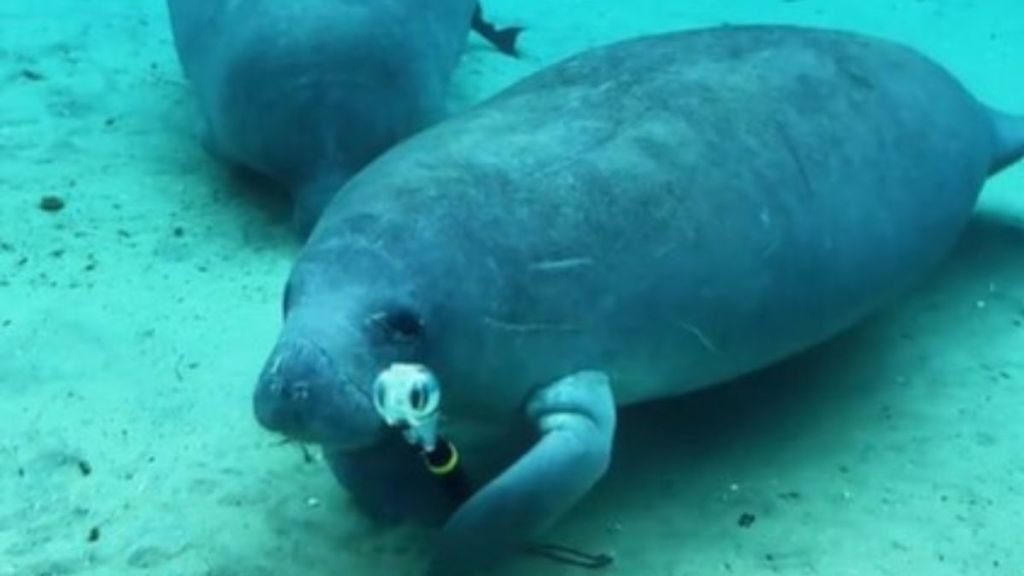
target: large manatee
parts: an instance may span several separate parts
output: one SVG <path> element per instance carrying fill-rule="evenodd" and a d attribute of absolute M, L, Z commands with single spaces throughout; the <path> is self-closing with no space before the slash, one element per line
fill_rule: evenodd
<path fill-rule="evenodd" d="M 611 461 L 617 407 L 679 395 L 751 372 L 830 338 L 904 293 L 946 257 L 970 217 L 985 179 L 1024 155 L 1024 119 L 996 112 L 978 101 L 941 66 L 905 46 L 857 34 L 794 27 L 746 26 L 673 33 L 629 40 L 579 54 L 527 78 L 486 103 L 419 134 L 387 153 L 354 178 L 331 204 L 296 262 L 286 290 L 284 327 L 259 380 L 254 399 L 257 418 L 266 428 L 322 445 L 339 477 L 370 509 L 396 496 L 374 486 L 401 487 L 410 468 L 375 408 L 374 381 L 395 366 L 420 366 L 440 385 L 441 432 L 458 444 L 525 423 L 535 431 L 535 441 L 455 510 L 442 529 L 430 574 L 473 574 L 537 536 L 599 481 Z M 413 387 L 407 404 L 415 408 L 437 401 L 437 390 Z"/>

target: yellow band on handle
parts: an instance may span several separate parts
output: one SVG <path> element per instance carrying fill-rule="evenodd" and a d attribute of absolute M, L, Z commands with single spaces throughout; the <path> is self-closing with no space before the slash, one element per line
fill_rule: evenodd
<path fill-rule="evenodd" d="M 440 476 L 449 474 L 457 468 L 459 463 L 459 454 L 452 443 L 446 443 L 449 454 L 447 460 L 437 465 L 433 465 L 428 461 L 427 466 L 431 473 Z"/>

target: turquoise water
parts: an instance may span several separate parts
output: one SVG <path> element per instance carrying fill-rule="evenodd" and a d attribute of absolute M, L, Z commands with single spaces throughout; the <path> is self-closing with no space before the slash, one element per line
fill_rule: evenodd
<path fill-rule="evenodd" d="M 203 152 L 196 139 L 196 105 L 176 62 L 163 2 L 4 0 L 0 10 L 0 351 L 0 574 L 417 574 L 430 553 L 430 534 L 412 526 L 382 527 L 359 515 L 318 458 L 259 429 L 251 414 L 252 385 L 278 332 L 281 287 L 298 248 L 283 202 L 232 175 Z M 988 183 L 977 218 L 946 265 L 918 290 L 846 336 L 749 381 L 623 414 L 612 471 L 594 492 L 547 534 L 552 540 L 616 556 L 607 573 L 674 576 L 719 574 L 940 575 L 1024 574 L 1020 516 L 1024 513 L 1024 361 L 1024 169 L 1017 166 Z M 523 59 L 505 59 L 474 37 L 452 82 L 451 108 L 459 111 L 547 64 L 590 46 L 639 34 L 731 22 L 787 22 L 865 31 L 908 43 L 943 63 L 983 100 L 1008 110 L 1024 112 L 1024 7 L 1011 0 L 729 2 L 487 0 L 486 11 L 499 24 L 524 25 Z M 527 557 L 501 568 L 507 574 L 572 574 L 586 571 Z"/>

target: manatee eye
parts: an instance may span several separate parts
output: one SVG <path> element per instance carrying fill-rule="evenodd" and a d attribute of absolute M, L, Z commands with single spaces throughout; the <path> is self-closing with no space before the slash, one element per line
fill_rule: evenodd
<path fill-rule="evenodd" d="M 420 335 L 422 331 L 422 324 L 418 315 L 410 309 L 404 308 L 398 308 L 386 312 L 383 319 L 385 325 L 390 333 L 402 338 L 414 338 Z"/>

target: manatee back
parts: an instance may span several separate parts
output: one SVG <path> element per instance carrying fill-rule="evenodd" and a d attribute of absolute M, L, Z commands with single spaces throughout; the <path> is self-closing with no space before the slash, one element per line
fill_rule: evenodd
<path fill-rule="evenodd" d="M 605 366 L 616 375 L 618 397 L 625 402 L 672 393 L 731 377 L 815 344 L 851 325 L 920 278 L 946 254 L 968 219 L 993 158 L 993 130 L 987 112 L 941 66 L 902 46 L 853 34 L 784 27 L 740 27 L 646 37 L 590 51 L 534 75 L 476 109 L 406 142 L 355 179 L 336 203 L 318 236 L 357 235 L 407 265 L 442 336 L 432 363 L 452 371 L 446 377 L 482 384 L 500 373 L 511 382 L 508 395 L 588 366 Z"/>

